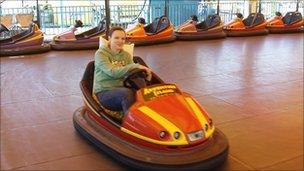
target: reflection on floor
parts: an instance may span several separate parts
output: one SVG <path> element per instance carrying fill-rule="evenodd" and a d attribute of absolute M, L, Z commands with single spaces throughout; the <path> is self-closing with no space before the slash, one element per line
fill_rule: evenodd
<path fill-rule="evenodd" d="M 194 95 L 210 114 L 218 127 L 226 134 L 230 142 L 230 150 L 228 160 L 219 170 L 303 170 L 303 164 L 303 34 L 291 34 L 289 35 L 271 35 L 258 37 L 230 38 L 223 40 L 184 42 L 142 47 L 136 47 L 135 55 L 141 56 L 154 71 L 166 81 L 176 83 L 184 90 Z M 1 169 L 58 170 L 123 170 L 121 166 L 91 146 L 75 132 L 72 123 L 72 114 L 74 110 L 83 104 L 78 84 L 87 63 L 92 60 L 95 50 L 85 51 L 59 52 L 53 51 L 45 54 L 25 56 L 18 58 L 1 58 Z"/>

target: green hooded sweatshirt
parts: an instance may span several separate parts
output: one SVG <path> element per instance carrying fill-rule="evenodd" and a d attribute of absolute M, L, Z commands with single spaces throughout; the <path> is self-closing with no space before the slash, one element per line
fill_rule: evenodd
<path fill-rule="evenodd" d="M 113 88 L 118 87 L 122 87 L 123 85 L 123 78 L 127 72 L 131 69 L 139 67 L 139 64 L 135 64 L 133 61 L 133 57 L 127 52 L 123 50 L 116 54 L 112 52 L 110 48 L 108 46 L 104 46 L 100 48 L 99 48 L 95 54 L 95 61 L 94 82 L 94 88 L 93 86 L 94 93 L 98 93 L 102 91 L 115 89 Z"/>

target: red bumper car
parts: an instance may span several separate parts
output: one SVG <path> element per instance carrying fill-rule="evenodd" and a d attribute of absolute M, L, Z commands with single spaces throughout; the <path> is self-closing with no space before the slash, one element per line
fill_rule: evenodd
<path fill-rule="evenodd" d="M 50 46 L 47 44 L 43 43 L 44 37 L 42 32 L 36 24 L 32 23 L 31 22 L 28 29 L 16 35 L 0 40 L 0 55 L 2 56 L 6 56 L 23 55 L 28 54 L 41 53 L 46 52 L 50 50 Z M 8 29 L 4 28 L 3 24 L 0 30 L 5 31 L 9 30 Z"/>
<path fill-rule="evenodd" d="M 98 26 L 95 27 L 89 30 L 76 35 L 74 33 L 75 30 L 71 30 L 60 34 L 55 36 L 52 41 L 51 44 L 52 49 L 57 50 L 73 50 L 98 49 L 99 45 L 99 37 L 101 36 L 105 37 L 106 32 L 105 21 L 104 19 L 99 22 Z"/>
<path fill-rule="evenodd" d="M 157 75 L 153 74 L 152 80 L 145 86 L 141 88 L 137 86 L 136 101 L 122 117 L 116 117 L 97 103 L 94 99 L 92 94 L 94 67 L 94 62 L 90 62 L 87 67 L 80 84 L 83 95 L 85 106 L 78 109 L 74 114 L 73 120 L 75 129 L 88 140 L 96 146 L 122 164 L 133 169 L 144 170 L 205 170 L 212 169 L 219 166 L 226 160 L 228 152 L 228 141 L 224 134 L 218 129 L 214 125 L 206 110 L 195 101 L 191 95 L 181 91 L 175 84 L 165 84 Z M 125 77 L 125 85 L 136 85 L 136 81 L 137 77 L 143 77 L 143 70 L 129 72 L 131 73 Z M 134 61 L 139 63 L 145 65 L 142 59 L 138 57 L 134 57 Z"/>

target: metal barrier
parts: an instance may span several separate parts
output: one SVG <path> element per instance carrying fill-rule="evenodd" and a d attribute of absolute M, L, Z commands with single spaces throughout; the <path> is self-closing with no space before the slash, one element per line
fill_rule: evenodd
<path fill-rule="evenodd" d="M 234 16 L 236 13 L 241 13 L 245 16 L 249 15 L 249 11 L 250 5 L 249 1 L 241 0 L 233 0 L 231 1 L 224 1 L 220 2 L 220 10 L 219 14 L 223 22 L 227 22 L 231 20 Z M 198 6 L 198 15 L 201 19 L 205 19 L 208 15 L 216 14 L 217 12 L 217 3 L 215 2 L 200 2 Z"/>
<path fill-rule="evenodd" d="M 81 20 L 85 26 L 79 29 L 79 32 L 86 30 L 97 25 L 100 20 L 105 16 L 105 8 L 103 5 L 79 6 L 62 6 L 60 7 L 48 5 L 39 5 L 41 24 L 41 28 L 45 33 L 47 35 L 52 35 L 57 34 L 65 30 L 69 27 L 74 24 L 75 20 Z M 149 4 L 147 3 L 143 5 L 110 5 L 111 23 L 112 25 L 121 26 L 125 28 L 130 24 L 136 22 L 137 18 L 141 17 L 145 18 L 147 23 L 152 22 L 155 17 L 164 15 L 165 4 L 160 3 L 156 4 Z M 192 15 L 197 15 L 200 20 L 205 19 L 208 15 L 217 13 L 217 1 L 205 2 L 192 3 L 194 2 L 172 3 L 169 0 L 168 8 L 169 10 L 168 15 L 169 18 L 175 26 L 179 25 L 188 19 Z M 227 22 L 233 18 L 236 13 L 242 13 L 246 18 L 250 12 L 256 12 L 258 7 L 258 1 L 252 2 L 248 0 L 239 0 L 223 1 L 220 2 L 220 10 L 219 14 L 224 22 Z M 296 0 L 279 0 L 275 1 L 271 0 L 263 0 L 261 11 L 265 16 L 267 18 L 272 17 L 277 10 L 284 14 L 289 11 L 296 11 Z M 34 20 L 37 18 L 36 7 L 17 8 L 0 8 L 0 16 L 13 15 L 13 24 L 17 24 L 16 17 L 17 14 L 33 14 Z M 301 0 L 299 6 L 299 11 L 303 13 L 303 0 Z"/>
<path fill-rule="evenodd" d="M 73 6 L 71 7 L 52 7 L 52 10 L 50 10 L 46 11 L 42 9 L 41 12 L 41 26 L 42 30 L 46 32 L 46 34 L 57 34 L 65 30 L 69 27 L 75 24 L 75 20 L 80 20 L 82 21 L 84 26 L 83 28 L 79 28 L 79 32 L 87 29 L 93 26 L 96 26 L 100 20 L 104 17 L 105 12 L 104 7 L 90 6 Z"/>
<path fill-rule="evenodd" d="M 274 2 L 269 0 L 267 1 L 264 0 L 262 4 L 262 8 L 261 13 L 263 13 L 265 17 L 265 18 L 269 18 L 273 16 L 275 12 L 279 11 L 280 12 L 284 15 L 286 13 L 292 11 L 296 11 L 296 7 L 297 3 L 296 0 L 293 1 L 289 0 L 282 0 Z M 303 15 L 304 11 L 304 1 L 302 0 L 300 1 L 299 2 L 299 7 L 298 11 L 302 13 Z"/>

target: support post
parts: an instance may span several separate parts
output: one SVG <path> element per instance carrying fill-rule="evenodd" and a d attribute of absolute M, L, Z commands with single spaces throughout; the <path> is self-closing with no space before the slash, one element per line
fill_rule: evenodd
<path fill-rule="evenodd" d="M 169 16 L 168 11 L 169 11 L 168 2 L 170 0 L 165 0 L 165 12 L 164 13 L 166 17 L 169 17 L 168 14 Z"/>
<path fill-rule="evenodd" d="M 296 8 L 296 12 L 298 12 L 299 6 L 299 0 L 297 0 Z"/>
<path fill-rule="evenodd" d="M 262 8 L 261 4 L 262 6 L 261 0 L 259 0 L 259 7 L 258 5 L 259 9 L 258 12 L 261 13 Z"/>
<path fill-rule="evenodd" d="M 105 5 L 106 19 L 106 32 L 107 40 L 109 35 L 110 21 L 110 9 L 109 0 L 105 0 Z"/>
<path fill-rule="evenodd" d="M 36 6 L 37 20 L 37 24 L 40 29 L 41 27 L 40 14 L 39 4 L 38 1 L 40 0 L 36 0 Z"/>
<path fill-rule="evenodd" d="M 219 11 L 220 9 L 219 4 L 220 0 L 217 0 L 217 15 L 219 15 Z"/>

